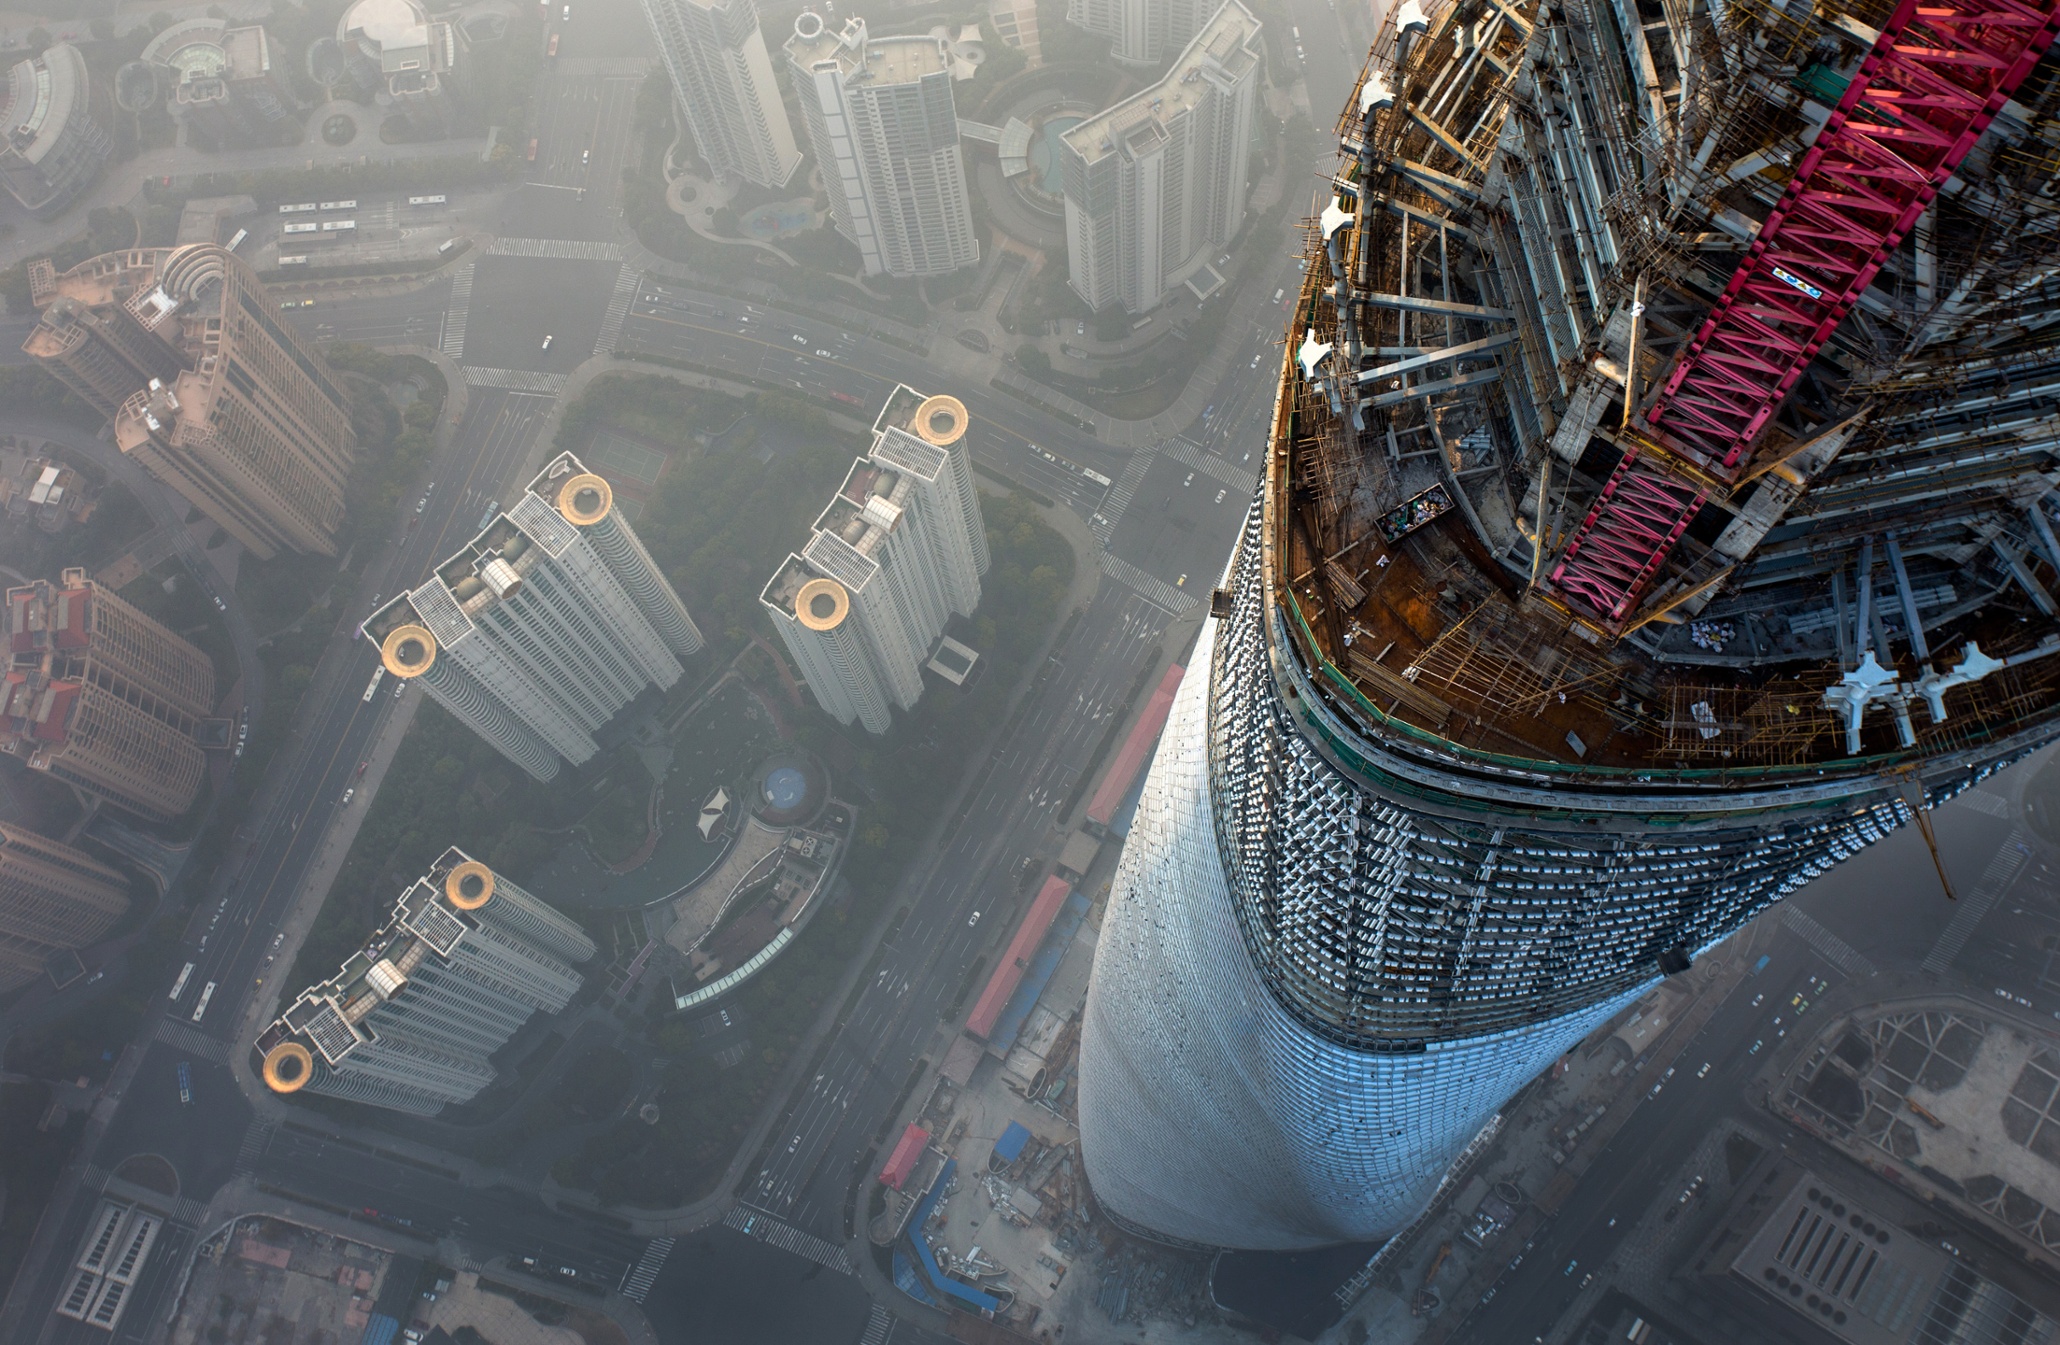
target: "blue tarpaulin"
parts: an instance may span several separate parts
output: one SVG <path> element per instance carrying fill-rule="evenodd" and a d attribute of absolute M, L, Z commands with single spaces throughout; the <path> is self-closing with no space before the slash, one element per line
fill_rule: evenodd
<path fill-rule="evenodd" d="M 1068 897 L 1032 958 L 1018 987 L 1001 1012 L 988 1036 L 989 1051 L 1004 1058 L 1014 1044 L 1024 1024 L 1070 946 L 1089 908 L 1089 900 L 1076 892 Z"/>
<path fill-rule="evenodd" d="M 947 1160 L 928 1193 L 922 1199 L 910 1218 L 910 1244 L 921 1268 L 922 1276 L 934 1290 L 962 1305 L 989 1316 L 1002 1305 L 1002 1301 L 945 1274 L 938 1265 L 924 1233 L 924 1227 L 955 1172 L 956 1160 Z"/>
<path fill-rule="evenodd" d="M 391 1345 L 399 1331 L 399 1322 L 391 1316 L 384 1314 L 373 1314 L 368 1319 L 360 1340 L 360 1345 Z"/>
<path fill-rule="evenodd" d="M 1005 1129 L 994 1145 L 993 1154 L 1005 1163 L 1013 1163 L 1020 1155 L 1032 1134 L 1019 1122 L 1012 1121 Z"/>

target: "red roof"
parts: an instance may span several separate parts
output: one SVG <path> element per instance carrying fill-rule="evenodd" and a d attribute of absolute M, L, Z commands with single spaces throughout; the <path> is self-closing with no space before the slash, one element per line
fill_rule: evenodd
<path fill-rule="evenodd" d="M 1001 960 L 974 1007 L 965 1025 L 965 1031 L 984 1040 L 1019 983 L 1036 949 L 1071 890 L 1061 878 L 1052 877 L 1047 879 L 1022 921 Z"/>
<path fill-rule="evenodd" d="M 913 1122 L 906 1127 L 879 1176 L 884 1184 L 899 1190 L 914 1168 L 930 1136 L 929 1132 Z"/>
<path fill-rule="evenodd" d="M 1176 664 L 1169 667 L 1119 751 L 1088 807 L 1086 817 L 1105 828 L 1110 823 L 1116 810 L 1131 790 L 1139 773 L 1147 761 L 1169 715 L 1175 693 L 1184 675 L 1184 667 Z"/>

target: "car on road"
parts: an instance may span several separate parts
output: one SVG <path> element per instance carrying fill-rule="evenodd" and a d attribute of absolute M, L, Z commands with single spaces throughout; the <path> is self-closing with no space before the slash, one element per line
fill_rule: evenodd
<path fill-rule="evenodd" d="M 554 334 L 547 334 L 543 339 L 541 346 L 541 350 L 546 352 L 550 349 L 554 339 Z"/>
<path fill-rule="evenodd" d="M 1183 481 L 1183 488 L 1191 487 L 1194 476 L 1194 472 L 1190 471 L 1186 475 Z"/>
<path fill-rule="evenodd" d="M 796 333 L 791 335 L 791 339 L 795 344 L 808 345 L 807 338 L 802 334 Z"/>
<path fill-rule="evenodd" d="M 1223 503 L 1227 493 L 1227 488 L 1220 488 L 1215 497 L 1215 503 L 1219 504 Z"/>
<path fill-rule="evenodd" d="M 1570 1277 L 1574 1271 L 1578 1266 L 1578 1259 L 1570 1260 L 1567 1266 L 1563 1272 L 1563 1276 Z"/>
<path fill-rule="evenodd" d="M 813 353 L 818 357 L 828 359 L 834 359 L 833 353 L 829 350 L 817 348 Z"/>
<path fill-rule="evenodd" d="M 1764 1042 L 1760 1039 L 1756 1039 L 1752 1044 L 1748 1051 L 1748 1055 L 1757 1054 L 1762 1048 Z"/>
<path fill-rule="evenodd" d="M 557 1269 L 559 1275 L 569 1280 L 577 1278 L 578 1272 L 573 1268 L 565 1266 L 561 1266 Z"/>
<path fill-rule="evenodd" d="M 967 922 L 968 928 L 976 926 L 980 919 L 982 912 L 977 910 L 972 913 Z"/>
<path fill-rule="evenodd" d="M 583 149 L 582 154 L 582 165 L 584 166 L 590 163 L 590 157 L 591 153 L 590 149 Z"/>
<path fill-rule="evenodd" d="M 1764 992 L 1756 994 L 1751 1003 L 1751 1007 L 1757 1007 L 1764 1001 Z"/>
<path fill-rule="evenodd" d="M 1711 1068 L 1711 1062 L 1705 1062 L 1698 1070 L 1695 1077 L 1698 1079 L 1704 1078 L 1709 1072 Z"/>
<path fill-rule="evenodd" d="M 339 806 L 347 806 L 352 802 L 355 792 L 355 786 L 345 789 L 340 802 Z"/>
<path fill-rule="evenodd" d="M 1175 582 L 1176 588 L 1183 588 L 1188 577 L 1187 573 L 1184 572 L 1178 576 Z"/>

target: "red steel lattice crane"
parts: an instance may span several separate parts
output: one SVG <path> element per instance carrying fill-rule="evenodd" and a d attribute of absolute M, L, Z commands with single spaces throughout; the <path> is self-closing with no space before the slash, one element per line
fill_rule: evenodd
<path fill-rule="evenodd" d="M 1659 446 L 1723 482 L 1735 482 L 1747 470 L 1754 441 L 1810 362 L 2060 30 L 2060 0 L 1961 0 L 1941 5 L 1902 0 L 1720 297 L 1645 413 L 1646 429 Z M 1614 624 L 1628 618 L 1708 496 L 1707 490 L 1641 464 L 1633 446 L 1573 536 L 1550 577 L 1554 586 Z"/>

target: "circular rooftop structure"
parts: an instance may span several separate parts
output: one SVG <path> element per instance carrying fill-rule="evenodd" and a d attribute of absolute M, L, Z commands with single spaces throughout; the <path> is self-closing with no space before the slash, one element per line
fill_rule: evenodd
<path fill-rule="evenodd" d="M 568 478 L 560 488 L 556 498 L 556 508 L 566 520 L 578 526 L 590 526 L 604 519 L 612 506 L 612 489 L 604 479 L 592 473 L 581 473 Z"/>
<path fill-rule="evenodd" d="M 941 394 L 928 398 L 918 406 L 913 418 L 915 431 L 927 442 L 940 447 L 949 446 L 958 442 L 964 435 L 969 423 L 969 415 L 963 403 L 955 397 Z"/>
<path fill-rule="evenodd" d="M 428 630 L 418 625 L 406 624 L 396 628 L 387 635 L 381 645 L 381 659 L 386 670 L 396 677 L 411 679 L 428 671 L 438 655 L 435 639 Z"/>
<path fill-rule="evenodd" d="M 492 896 L 495 888 L 495 876 L 489 867 L 480 861 L 468 860 L 454 867 L 447 876 L 444 885 L 444 895 L 451 905 L 460 910 L 469 911 L 483 907 Z"/>
<path fill-rule="evenodd" d="M 313 1059 L 310 1051 L 297 1041 L 287 1040 L 275 1045 L 264 1057 L 262 1073 L 265 1084 L 276 1093 L 286 1094 L 297 1092 L 311 1079 L 313 1071 Z"/>
<path fill-rule="evenodd" d="M 824 632 L 835 629 L 842 623 L 849 611 L 849 595 L 842 585 L 829 578 L 815 578 L 804 584 L 796 595 L 794 608 L 797 619 L 810 630 Z"/>
<path fill-rule="evenodd" d="M 783 751 L 765 759 L 754 772 L 752 794 L 753 811 L 758 820 L 770 826 L 792 826 L 805 821 L 819 811 L 827 796 L 828 777 L 822 766 L 809 756 L 793 751 Z"/>

